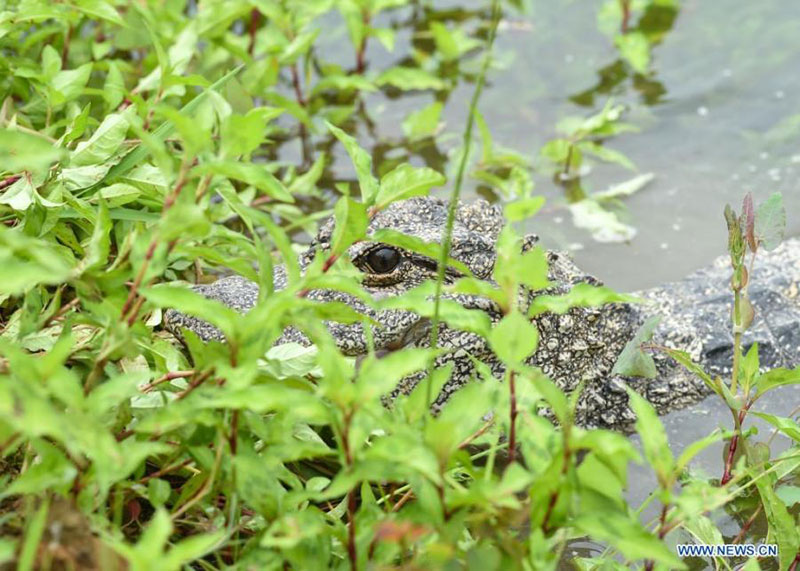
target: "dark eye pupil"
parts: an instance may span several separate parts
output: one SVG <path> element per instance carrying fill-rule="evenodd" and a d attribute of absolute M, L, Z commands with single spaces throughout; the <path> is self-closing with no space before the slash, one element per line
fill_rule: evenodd
<path fill-rule="evenodd" d="M 376 273 L 388 273 L 395 269 L 400 261 L 400 256 L 398 252 L 391 248 L 380 248 L 368 254 L 367 261 L 372 271 Z"/>

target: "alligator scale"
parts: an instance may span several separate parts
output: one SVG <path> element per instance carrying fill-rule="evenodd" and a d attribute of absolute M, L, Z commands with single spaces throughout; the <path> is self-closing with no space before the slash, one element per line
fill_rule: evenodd
<path fill-rule="evenodd" d="M 656 379 L 623 378 L 610 372 L 621 351 L 646 319 L 657 314 L 661 318 L 653 342 L 686 351 L 709 372 L 723 374 L 732 361 L 730 270 L 725 257 L 679 281 L 634 294 L 648 301 L 643 304 L 614 303 L 594 308 L 574 308 L 562 315 L 544 313 L 533 319 L 540 333 L 539 346 L 528 362 L 538 367 L 567 392 L 584 380 L 576 421 L 583 426 L 629 429 L 635 417 L 628 407 L 626 385 L 645 396 L 661 414 L 701 401 L 709 393 L 703 382 L 663 355 L 655 355 L 658 374 Z M 800 240 L 789 240 L 773 251 L 759 256 L 749 290 L 757 318 L 744 337 L 745 345 L 758 341 L 762 367 L 800 365 Z M 436 277 L 436 263 L 429 258 L 386 244 L 364 241 L 351 246 L 346 254 L 364 274 L 363 287 L 376 299 L 397 295 Z M 495 244 L 504 221 L 500 208 L 483 201 L 459 204 L 452 240 L 451 257 L 467 266 L 476 278 L 490 281 L 496 255 Z M 408 346 L 426 346 L 430 340 L 428 320 L 406 310 L 376 310 L 347 293 L 327 290 L 312 290 L 307 298 L 320 301 L 342 301 L 374 320 L 373 335 L 375 350 L 389 351 Z M 392 204 L 371 219 L 369 233 L 385 227 L 429 242 L 442 243 L 447 215 L 447 203 L 434 198 L 416 198 Z M 438 345 L 446 350 L 439 363 L 454 362 L 453 372 L 433 407 L 441 407 L 450 395 L 474 377 L 473 357 L 489 365 L 496 378 L 502 378 L 504 368 L 480 335 L 442 326 Z M 243 313 L 254 306 L 258 296 L 258 285 L 236 275 L 194 289 Z M 555 285 L 547 293 L 564 293 L 577 283 L 601 283 L 578 269 L 564 253 L 548 252 L 549 278 Z M 367 353 L 367 340 L 361 324 L 326 323 L 343 354 L 358 356 Z M 166 328 L 177 335 L 186 327 L 205 340 L 222 338 L 222 334 L 207 322 L 170 310 L 165 315 Z M 332 219 L 325 222 L 300 259 L 301 271 L 311 263 L 317 252 L 329 250 L 334 225 Z M 448 297 L 469 308 L 484 310 L 494 323 L 502 317 L 495 305 L 480 296 L 449 293 Z M 309 343 L 301 332 L 289 327 L 278 342 Z M 421 378 L 421 374 L 404 379 L 396 391 L 410 392 Z M 278 266 L 274 278 L 276 290 L 286 286 L 286 273 Z M 534 235 L 523 239 L 523 251 L 537 242 Z M 448 282 L 458 276 L 448 272 Z"/>

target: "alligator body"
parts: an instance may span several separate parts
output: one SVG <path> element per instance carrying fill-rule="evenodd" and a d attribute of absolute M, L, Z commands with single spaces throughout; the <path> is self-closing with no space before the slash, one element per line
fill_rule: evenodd
<path fill-rule="evenodd" d="M 648 301 L 643 304 L 616 303 L 594 308 L 574 308 L 562 315 L 544 313 L 533 319 L 540 333 L 538 349 L 529 360 L 569 393 L 584 381 L 575 421 L 584 426 L 629 430 L 635 417 L 628 406 L 627 385 L 646 397 L 661 414 L 696 403 L 709 394 L 704 384 L 665 356 L 656 354 L 657 379 L 623 378 L 610 372 L 620 353 L 645 320 L 656 314 L 662 318 L 654 334 L 654 343 L 684 350 L 711 372 L 723 373 L 732 361 L 733 343 L 730 324 L 731 298 L 727 260 L 723 257 L 681 281 L 634 293 Z M 749 292 L 757 317 L 745 337 L 745 345 L 759 341 L 762 367 L 791 366 L 800 363 L 800 302 L 797 297 L 800 278 L 800 241 L 790 240 L 757 261 Z M 398 295 L 436 276 L 436 264 L 432 259 L 385 244 L 364 241 L 351 246 L 347 255 L 364 274 L 363 287 L 376 299 Z M 504 221 L 500 208 L 481 201 L 459 205 L 452 241 L 452 257 L 466 265 L 476 277 L 490 282 L 496 256 L 495 245 Z M 430 339 L 430 321 L 408 310 L 376 310 L 346 293 L 313 289 L 307 298 L 322 301 L 342 301 L 378 322 L 372 332 L 376 351 L 390 351 L 409 346 L 427 346 Z M 475 377 L 473 357 L 488 365 L 496 378 L 502 378 L 504 368 L 480 335 L 442 326 L 438 344 L 447 350 L 437 364 L 454 363 L 453 372 L 433 406 L 440 408 L 454 391 Z M 372 218 L 369 233 L 388 228 L 430 242 L 443 243 L 447 204 L 434 198 L 416 198 L 395 203 Z M 195 290 L 245 313 L 257 303 L 258 285 L 235 275 L 208 285 L 195 286 Z M 599 280 L 580 271 L 564 253 L 548 252 L 549 278 L 555 285 L 545 293 L 564 293 L 578 283 L 600 284 Z M 327 326 L 343 353 L 358 356 L 367 353 L 367 337 L 361 325 L 329 322 Z M 205 340 L 223 338 L 219 331 L 201 320 L 170 310 L 165 315 L 166 328 L 180 336 L 182 329 L 189 328 Z M 300 269 L 307 268 L 318 252 L 329 250 L 334 221 L 327 220 L 300 259 Z M 502 317 L 497 307 L 481 296 L 449 293 L 448 297 L 465 307 L 483 310 L 494 323 Z M 301 332 L 289 327 L 278 342 L 309 343 Z M 404 379 L 394 393 L 412 391 L 422 374 Z M 276 290 L 286 286 L 286 273 L 278 266 L 274 278 Z M 531 234 L 522 240 L 523 252 L 537 243 Z M 446 280 L 451 283 L 459 274 L 448 270 Z M 526 294 L 528 303 L 539 292 Z"/>

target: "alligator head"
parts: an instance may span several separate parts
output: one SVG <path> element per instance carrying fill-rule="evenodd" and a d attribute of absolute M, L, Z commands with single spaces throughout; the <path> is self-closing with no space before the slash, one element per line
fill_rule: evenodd
<path fill-rule="evenodd" d="M 624 345 L 634 334 L 641 319 L 638 310 L 626 304 L 615 304 L 601 308 L 575 308 L 562 315 L 542 314 L 533 319 L 540 332 L 539 348 L 529 361 L 569 392 L 583 380 L 585 396 L 579 405 L 578 420 L 590 425 L 590 409 L 604 403 L 612 367 Z M 437 262 L 430 257 L 373 239 L 355 243 L 345 254 L 363 274 L 362 287 L 376 300 L 397 296 L 437 277 Z M 496 258 L 496 241 L 505 221 L 500 208 L 481 200 L 458 206 L 452 236 L 451 257 L 465 266 L 476 278 L 490 282 Z M 310 300 L 344 302 L 372 320 L 371 342 L 377 352 L 393 351 L 407 346 L 429 346 L 430 327 L 428 318 L 407 309 L 376 309 L 350 294 L 329 290 L 312 290 L 306 295 Z M 371 219 L 367 236 L 373 237 L 380 231 L 392 230 L 434 245 L 443 243 L 447 217 L 447 203 L 433 198 L 413 198 L 392 204 Z M 504 368 L 481 335 L 442 325 L 437 344 L 446 351 L 440 358 L 440 364 L 452 361 L 454 366 L 452 377 L 442 390 L 434 405 L 437 410 L 452 393 L 475 376 L 473 357 L 488 365 L 495 377 L 502 378 Z M 258 285 L 235 275 L 208 285 L 195 286 L 196 291 L 244 313 L 254 306 L 258 295 Z M 600 284 L 598 280 L 580 271 L 565 254 L 547 252 L 550 286 L 545 293 L 564 293 L 577 283 Z M 362 323 L 346 324 L 327 321 L 327 327 L 342 352 L 348 355 L 359 356 L 368 353 L 368 339 Z M 182 328 L 189 328 L 205 340 L 222 338 L 222 334 L 206 322 L 169 310 L 165 315 L 166 328 L 179 335 Z M 334 230 L 334 220 L 326 221 L 299 260 L 301 271 L 307 268 L 318 254 L 329 251 Z M 464 307 L 484 311 L 493 323 L 502 317 L 494 303 L 481 296 L 449 293 L 447 297 Z M 308 344 L 308 339 L 298 330 L 289 327 L 278 341 Z M 403 380 L 394 393 L 409 393 L 421 378 L 421 373 Z M 274 274 L 275 289 L 286 287 L 286 271 L 278 266 Z M 445 281 L 450 284 L 464 274 L 455 268 L 447 267 Z M 533 234 L 521 240 L 520 248 L 525 251 L 538 241 Z M 525 290 L 521 295 L 528 302 L 538 293 Z M 618 420 L 610 418 L 600 424 L 612 424 Z"/>

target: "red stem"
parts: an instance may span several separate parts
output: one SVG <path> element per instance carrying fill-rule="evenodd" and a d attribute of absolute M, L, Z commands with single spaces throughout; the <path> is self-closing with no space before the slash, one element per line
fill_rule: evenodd
<path fill-rule="evenodd" d="M 630 16 L 630 0 L 620 0 L 622 12 L 621 33 L 625 34 L 628 32 Z"/>
<path fill-rule="evenodd" d="M 258 30 L 260 19 L 260 13 L 257 9 L 253 9 L 251 13 L 249 29 L 248 31 L 249 35 L 248 54 L 252 56 L 254 52 L 255 43 L 257 30 Z"/>
<path fill-rule="evenodd" d="M 365 34 L 357 48 L 356 57 L 356 73 L 361 74 L 365 71 L 366 65 L 365 57 L 367 41 L 367 37 Z M 362 22 L 365 28 L 369 26 L 370 22 L 370 15 L 365 9 L 362 13 Z"/>
<path fill-rule="evenodd" d="M 516 462 L 516 421 L 518 413 L 517 405 L 515 381 L 515 371 L 511 370 L 509 377 L 510 407 L 510 425 L 508 446 L 509 454 L 509 464 Z"/>
<path fill-rule="evenodd" d="M 297 66 L 296 62 L 291 65 L 290 69 L 292 77 L 292 83 L 295 93 L 298 104 L 303 107 L 306 107 L 307 103 L 303 93 L 302 88 L 300 81 L 300 75 Z"/>
<path fill-rule="evenodd" d="M 663 504 L 659 524 L 658 536 L 659 540 L 663 540 L 666 535 L 668 531 L 665 522 L 668 509 L 668 504 Z M 647 560 L 645 563 L 645 571 L 652 571 L 654 566 L 654 560 Z"/>
<path fill-rule="evenodd" d="M 195 374 L 195 370 L 188 370 L 184 371 L 174 371 L 166 373 L 157 379 L 146 385 L 142 388 L 142 392 L 149 392 L 155 387 L 161 384 L 175 379 L 191 377 Z"/>
<path fill-rule="evenodd" d="M 752 403 L 748 403 L 738 412 L 738 422 L 730 442 L 723 473 L 720 483 L 722 485 L 726 485 L 732 478 L 732 471 L 735 455 L 738 445 L 742 425 L 748 410 Z"/>
<path fill-rule="evenodd" d="M 0 180 L 0 191 L 10 186 L 19 180 L 23 175 L 10 175 Z"/>

